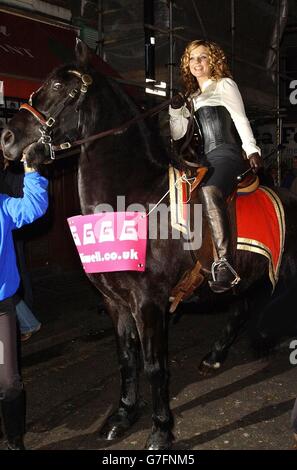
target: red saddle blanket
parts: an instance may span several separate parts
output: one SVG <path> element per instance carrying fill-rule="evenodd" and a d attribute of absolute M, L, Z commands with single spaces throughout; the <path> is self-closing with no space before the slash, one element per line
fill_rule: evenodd
<path fill-rule="evenodd" d="M 237 249 L 250 251 L 262 254 L 269 259 L 269 276 L 274 288 L 278 279 L 279 270 L 284 246 L 285 234 L 285 220 L 283 207 L 281 201 L 274 191 L 261 185 L 257 190 L 249 194 L 237 196 L 236 201 L 237 230 L 238 232 L 237 245 Z"/>
<path fill-rule="evenodd" d="M 278 279 L 279 269 L 281 262 L 284 245 L 285 235 L 285 220 L 283 206 L 277 194 L 269 188 L 260 185 L 255 191 L 248 193 L 243 193 L 237 194 L 236 199 L 237 233 L 238 231 L 237 245 L 237 249 L 259 253 L 268 258 L 269 264 L 269 276 L 274 289 Z M 185 181 L 182 174 L 177 169 L 170 167 L 169 172 L 171 215 L 171 226 L 184 233 L 188 233 L 188 215 L 187 204 L 190 198 L 190 192 L 189 188 L 191 185 L 189 180 Z"/>

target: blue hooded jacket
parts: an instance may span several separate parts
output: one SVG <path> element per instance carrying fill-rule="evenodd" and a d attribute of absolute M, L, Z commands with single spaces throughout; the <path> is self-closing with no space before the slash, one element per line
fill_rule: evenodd
<path fill-rule="evenodd" d="M 16 293 L 19 286 L 20 279 L 17 266 L 14 246 L 12 234 L 12 230 L 23 226 L 32 222 L 43 215 L 46 211 L 48 206 L 48 200 L 47 189 L 48 183 L 47 179 L 35 172 L 25 174 L 24 180 L 23 197 L 19 198 L 10 197 L 0 193 L 0 302 Z"/>

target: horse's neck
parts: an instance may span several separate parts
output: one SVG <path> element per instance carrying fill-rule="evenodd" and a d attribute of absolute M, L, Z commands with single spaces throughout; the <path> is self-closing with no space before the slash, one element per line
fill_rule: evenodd
<path fill-rule="evenodd" d="M 167 183 L 167 171 L 157 167 L 146 159 L 136 155 L 142 150 L 130 146 L 131 150 L 124 148 L 121 142 L 115 146 L 106 142 L 103 148 L 100 149 L 100 142 L 91 150 L 82 152 L 79 169 L 79 193 L 83 212 L 93 212 L 95 207 L 99 204 L 110 204 L 115 209 L 118 200 L 118 196 L 124 196 L 126 205 L 137 204 L 147 205 L 147 203 L 154 203 L 166 189 Z"/>
<path fill-rule="evenodd" d="M 79 188 L 81 203 L 85 210 L 91 211 L 95 205 L 102 202 L 114 205 L 118 196 L 125 195 L 127 204 L 136 203 L 145 204 L 150 197 L 153 201 L 162 193 L 162 181 L 164 186 L 167 175 L 166 167 L 161 168 L 156 162 L 164 158 L 164 151 L 161 144 L 155 143 L 155 139 L 145 128 L 146 123 L 142 121 L 129 127 L 127 131 L 122 134 L 109 136 L 99 140 L 90 146 L 86 146 L 81 155 L 80 164 Z M 119 97 L 115 93 L 115 89 L 103 83 L 100 92 L 100 96 L 93 96 L 89 103 L 94 123 L 92 128 L 88 127 L 88 133 L 93 134 L 99 130 L 106 130 L 115 128 L 129 121 L 137 111 L 125 96 L 119 93 Z M 102 116 L 106 118 L 102 122 Z M 100 102 L 101 106 L 96 105 Z"/>

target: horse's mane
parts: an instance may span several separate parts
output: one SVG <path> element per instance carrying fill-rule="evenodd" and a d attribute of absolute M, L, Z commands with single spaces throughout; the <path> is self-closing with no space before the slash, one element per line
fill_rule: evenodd
<path fill-rule="evenodd" d="M 169 160 L 168 153 L 163 142 L 159 132 L 157 128 L 152 126 L 149 118 L 145 120 L 139 120 L 137 124 L 138 129 L 143 140 L 146 150 L 146 154 L 151 162 L 163 167 L 164 166 L 168 167 Z M 141 115 L 141 112 L 139 108 L 130 96 L 125 92 L 123 88 L 115 79 L 108 77 L 107 80 L 111 87 L 124 104 L 128 107 L 129 113 L 131 118 L 138 115 Z"/>
<path fill-rule="evenodd" d="M 94 79 L 92 92 L 93 96 L 98 95 L 102 98 L 106 98 L 115 103 L 114 113 L 119 115 L 117 124 L 110 125 L 111 127 L 123 124 L 141 113 L 139 108 L 133 100 L 126 92 L 121 84 L 117 82 L 114 78 L 106 76 L 90 67 L 87 72 L 91 74 Z M 168 168 L 169 160 L 168 152 L 156 126 L 150 125 L 149 119 L 144 120 L 140 119 L 137 123 L 131 126 L 126 133 L 133 133 L 133 140 L 137 139 L 136 145 L 143 148 L 143 153 L 150 162 L 162 168 Z M 97 118 L 97 107 L 100 106 L 100 98 L 91 100 L 91 106 L 86 113 L 87 118 L 84 122 L 84 127 L 83 132 L 86 133 L 86 127 L 95 129 Z"/>

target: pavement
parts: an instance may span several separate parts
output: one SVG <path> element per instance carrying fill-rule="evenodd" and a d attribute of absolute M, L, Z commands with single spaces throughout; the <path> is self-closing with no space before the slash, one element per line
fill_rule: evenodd
<path fill-rule="evenodd" d="M 104 441 L 98 435 L 104 421 L 118 401 L 119 375 L 115 343 L 111 321 L 104 311 L 100 296 L 81 271 L 67 273 L 59 272 L 34 278 L 35 312 L 42 324 L 42 329 L 22 345 L 22 370 L 27 393 L 27 425 L 26 444 L 28 448 L 41 450 L 68 449 L 132 450 L 144 448 L 151 425 L 150 391 L 145 378 L 141 375 L 141 392 L 144 406 L 142 416 L 120 440 Z M 209 377 L 201 376 L 198 372 L 198 364 L 219 334 L 226 321 L 227 312 L 201 312 L 192 304 L 184 307 L 179 322 L 170 326 L 169 345 L 169 357 L 171 376 L 171 405 L 175 418 L 175 437 L 174 450 L 187 449 L 210 450 L 290 449 L 293 443 L 290 422 L 290 414 L 296 394 L 297 384 L 296 366 L 292 366 L 289 361 L 289 338 L 285 339 L 274 355 L 264 359 L 258 359 L 250 346 L 248 335 L 242 334 L 233 346 L 224 366 L 216 375 Z"/>
<path fill-rule="evenodd" d="M 64 272 L 60 271 L 39 274 L 38 271 L 33 278 L 34 300 L 35 304 L 34 313 L 42 324 L 40 331 L 32 336 L 27 342 L 22 343 L 23 350 L 22 353 L 23 357 L 29 356 L 65 342 L 74 340 L 85 335 L 96 335 L 106 329 L 112 330 L 112 326 L 109 317 L 105 314 L 101 296 L 81 270 L 77 271 Z"/>

